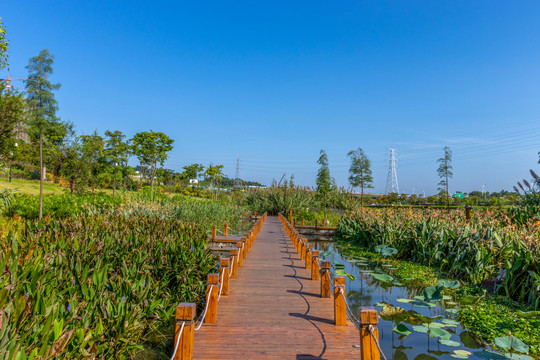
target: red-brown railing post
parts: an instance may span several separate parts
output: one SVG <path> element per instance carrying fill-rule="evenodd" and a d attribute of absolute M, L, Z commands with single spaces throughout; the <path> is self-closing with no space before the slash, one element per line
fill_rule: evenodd
<path fill-rule="evenodd" d="M 380 353 L 377 345 L 370 331 L 370 326 L 377 341 L 380 339 L 379 338 L 378 330 L 376 326 L 378 322 L 378 314 L 375 309 L 365 308 L 359 308 L 360 334 L 360 338 L 361 360 L 380 360 Z"/>
<path fill-rule="evenodd" d="M 215 241 L 217 236 L 217 229 L 215 225 L 212 228 L 212 241 Z"/>
<path fill-rule="evenodd" d="M 243 266 L 243 244 L 242 242 L 238 242 L 237 241 L 236 246 L 238 249 L 239 254 L 238 259 L 238 266 L 241 267 Z"/>
<path fill-rule="evenodd" d="M 312 253 L 312 264 L 311 279 L 314 280 L 318 280 L 319 278 L 319 262 L 318 264 L 320 252 L 317 250 L 313 250 Z"/>
<path fill-rule="evenodd" d="M 231 255 L 231 262 L 232 270 L 231 277 L 232 279 L 236 279 L 237 275 L 238 263 L 238 259 L 237 261 L 238 255 L 237 257 L 239 250 L 237 249 L 233 249 L 230 251 Z"/>
<path fill-rule="evenodd" d="M 310 269 L 311 269 L 312 262 L 311 249 L 313 248 L 313 244 L 307 244 L 306 247 L 305 264 L 305 268 L 309 270 Z"/>
<path fill-rule="evenodd" d="M 346 308 L 345 295 L 346 297 L 345 288 L 345 277 L 341 276 L 335 276 L 334 279 L 334 321 L 336 326 L 343 326 L 347 325 L 346 323 L 347 317 L 346 312 Z"/>
<path fill-rule="evenodd" d="M 246 237 L 242 237 L 241 239 L 243 246 L 243 258 L 246 259 L 247 257 L 247 253 L 248 253 L 250 248 L 248 239 Z"/>
<path fill-rule="evenodd" d="M 176 319 L 174 345 L 178 344 L 175 356 L 173 360 L 191 360 L 193 356 L 194 328 L 195 324 L 194 320 L 196 313 L 196 304 L 192 303 L 180 303 L 176 308 Z M 178 336 L 181 328 L 183 329 L 179 340 Z M 184 323 L 184 327 L 182 328 L 182 323 Z"/>
<path fill-rule="evenodd" d="M 306 219 L 302 218 L 301 225 L 304 226 L 305 226 L 305 220 Z"/>
<path fill-rule="evenodd" d="M 324 298 L 329 298 L 331 297 L 331 293 L 330 272 L 331 265 L 330 261 L 321 261 L 321 297 Z"/>
<path fill-rule="evenodd" d="M 212 273 L 207 276 L 208 285 L 207 286 L 206 295 L 208 303 L 207 305 L 208 307 L 204 322 L 206 324 L 215 324 L 217 320 L 217 310 L 219 290 L 219 274 Z"/>
<path fill-rule="evenodd" d="M 318 228 L 318 219 L 315 219 L 315 228 Z"/>
<path fill-rule="evenodd" d="M 305 260 L 306 242 L 306 240 L 302 238 L 301 240 L 300 238 L 300 250 L 301 260 Z"/>
<path fill-rule="evenodd" d="M 296 222 L 296 218 L 294 218 L 293 222 L 293 226 L 296 227 L 297 226 Z"/>
<path fill-rule="evenodd" d="M 228 258 L 220 258 L 221 273 L 220 274 L 221 292 L 222 295 L 228 295 L 229 291 L 229 283 L 230 263 L 230 259 Z"/>
<path fill-rule="evenodd" d="M 224 236 L 228 236 L 228 225 L 229 224 L 225 223 L 224 224 L 223 230 Z"/>

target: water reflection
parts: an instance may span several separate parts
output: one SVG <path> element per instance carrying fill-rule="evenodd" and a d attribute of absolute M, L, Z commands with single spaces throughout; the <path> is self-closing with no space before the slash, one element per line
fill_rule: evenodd
<path fill-rule="evenodd" d="M 456 315 L 446 310 L 456 306 L 448 297 L 438 302 L 432 307 L 425 307 L 425 302 L 421 301 L 424 289 L 412 286 L 408 286 L 395 282 L 383 282 L 375 279 L 376 274 L 385 274 L 392 275 L 394 268 L 374 266 L 363 261 L 347 259 L 343 258 L 332 242 L 312 241 L 313 249 L 320 251 L 322 259 L 343 264 L 346 272 L 355 276 L 356 280 L 346 279 L 347 300 L 354 315 L 358 314 L 358 308 L 363 306 L 381 306 L 385 303 L 404 309 L 402 314 L 410 314 L 410 321 L 404 320 L 403 323 L 413 332 L 407 336 L 399 335 L 391 330 L 396 326 L 392 316 L 379 319 L 380 346 L 389 360 L 434 360 L 443 359 L 454 360 L 455 356 L 454 350 L 475 350 L 484 348 L 477 340 L 456 321 Z M 430 336 L 428 332 L 420 332 L 412 329 L 422 330 L 423 325 L 421 321 L 415 324 L 413 313 L 429 317 L 441 316 L 434 325 L 450 333 L 451 337 L 446 343 L 458 346 L 452 346 L 440 343 L 438 338 Z M 415 302 L 407 303 L 408 299 Z M 333 275 L 336 270 L 332 267 Z M 430 329 L 431 335 L 434 329 Z M 379 311 L 383 308 L 377 307 Z"/>

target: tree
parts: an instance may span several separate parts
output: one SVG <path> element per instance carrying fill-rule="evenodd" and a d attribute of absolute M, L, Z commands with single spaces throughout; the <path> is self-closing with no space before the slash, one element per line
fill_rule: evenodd
<path fill-rule="evenodd" d="M 95 131 L 90 135 L 81 135 L 80 138 L 83 148 L 83 152 L 88 166 L 88 174 L 87 183 L 92 189 L 93 192 L 97 186 L 102 186 L 107 179 L 107 175 L 109 171 L 107 162 L 104 154 L 105 150 L 105 143 L 104 138 Z"/>
<path fill-rule="evenodd" d="M 71 133 L 66 142 L 66 146 L 62 150 L 63 158 L 61 162 L 62 165 L 60 171 L 61 175 L 69 184 L 71 194 L 85 184 L 88 179 L 89 172 L 90 170 L 87 158 L 84 153 L 84 146 L 81 140 L 81 138 Z"/>
<path fill-rule="evenodd" d="M 348 153 L 349 158 L 350 156 L 351 162 L 349 173 L 350 175 L 348 179 L 350 184 L 353 188 L 356 187 L 361 187 L 361 206 L 363 208 L 364 188 L 373 188 L 373 180 L 370 161 L 365 154 L 360 146 L 357 150 L 353 150 Z"/>
<path fill-rule="evenodd" d="M 120 131 L 107 131 L 105 133 L 106 138 L 104 152 L 105 158 L 111 169 L 111 179 L 113 186 L 113 201 L 114 203 L 116 186 L 117 182 L 122 182 L 124 178 L 124 170 L 127 166 L 129 151 L 129 144 L 124 141 L 125 135 Z"/>
<path fill-rule="evenodd" d="M 145 166 L 150 166 L 149 173 L 152 192 L 153 188 L 155 175 L 158 163 L 162 166 L 168 157 L 167 153 L 173 149 L 172 143 L 173 145 L 174 140 L 169 138 L 168 136 L 161 132 L 155 132 L 151 130 L 148 132 L 142 132 L 135 134 L 131 142 L 132 143 L 131 148 L 132 152 L 136 155 L 140 162 L 142 168 Z M 141 172 L 141 176 L 144 176 L 144 172 Z"/>
<path fill-rule="evenodd" d="M 211 187 L 215 186 L 220 181 L 223 176 L 222 169 L 225 167 L 222 165 L 212 165 L 210 164 L 206 169 L 204 173 L 205 179 L 209 182 Z M 220 189 L 216 189 L 216 200 L 218 196 L 218 190 Z"/>
<path fill-rule="evenodd" d="M 59 121 L 55 114 L 58 109 L 58 105 L 52 91 L 60 89 L 60 84 L 53 84 L 48 79 L 53 72 L 53 57 L 47 49 L 43 49 L 37 56 L 30 58 L 29 63 L 26 67 L 29 72 L 26 82 L 26 91 L 28 95 L 28 100 L 32 114 L 29 122 L 32 134 L 39 139 L 40 188 L 39 211 L 39 219 L 42 220 L 43 210 L 43 182 L 45 176 L 43 162 L 43 138 L 47 131 L 53 129 L 58 125 Z"/>
<path fill-rule="evenodd" d="M 330 192 L 334 190 L 334 181 L 330 175 L 327 153 L 323 150 L 320 151 L 320 156 L 317 162 L 320 166 L 317 175 L 316 182 L 317 186 L 317 190 L 323 201 L 324 205 L 324 220 L 326 224 L 326 213 L 328 202 L 327 197 Z"/>
<path fill-rule="evenodd" d="M 0 69 L 2 69 L 8 66 L 8 41 L 6 35 L 6 31 L 3 26 L 3 24 L 0 17 Z"/>
<path fill-rule="evenodd" d="M 449 182 L 448 181 L 453 175 L 451 161 L 452 163 L 452 153 L 451 149 L 447 146 L 443 147 L 444 156 L 438 159 L 439 166 L 437 170 L 438 175 L 441 180 L 438 184 L 439 186 L 438 190 L 439 190 L 441 194 L 445 194 L 448 207 L 450 204 L 450 200 L 448 186 Z"/>
<path fill-rule="evenodd" d="M 201 164 L 194 163 L 194 164 L 187 165 L 183 167 L 184 171 L 181 177 L 189 181 L 191 179 L 196 179 L 200 177 L 204 172 L 204 166 Z"/>
<path fill-rule="evenodd" d="M 15 127 L 23 122 L 24 117 L 23 115 L 24 101 L 21 94 L 13 90 L 8 91 L 3 83 L 0 83 L 0 154 L 7 155 L 12 151 L 15 143 L 14 134 Z"/>

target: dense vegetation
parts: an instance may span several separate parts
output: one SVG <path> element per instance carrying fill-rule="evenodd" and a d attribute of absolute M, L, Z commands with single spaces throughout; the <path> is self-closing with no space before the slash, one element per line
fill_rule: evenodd
<path fill-rule="evenodd" d="M 476 214 L 471 222 L 467 222 L 462 211 L 420 210 L 371 209 L 354 212 L 343 218 L 339 226 L 337 235 L 344 239 L 352 240 L 372 250 L 378 245 L 388 244 L 397 249 L 397 257 L 407 259 L 437 268 L 453 277 L 479 285 L 502 274 L 504 279 L 496 290 L 513 299 L 529 303 L 536 307 L 540 307 L 540 262 L 538 258 L 540 247 L 538 240 L 540 233 L 540 224 L 538 214 L 525 223 L 513 214 L 509 216 L 502 212 L 487 211 Z"/>
<path fill-rule="evenodd" d="M 172 348 L 170 341 L 173 330 L 171 322 L 176 304 L 183 301 L 203 304 L 206 275 L 216 268 L 216 260 L 206 248 L 208 230 L 212 225 L 227 222 L 236 227 L 240 227 L 241 210 L 235 206 L 204 200 L 194 200 L 185 198 L 165 199 L 154 193 L 154 201 L 146 201 L 141 193 L 140 198 L 105 206 L 107 195 L 97 195 L 98 203 L 88 202 L 73 214 L 69 214 L 73 202 L 77 204 L 89 200 L 89 195 L 78 198 L 69 195 L 53 196 L 50 202 L 63 204 L 39 222 L 22 218 L 2 220 L 0 266 L 4 270 L 0 277 L 0 315 L 2 325 L 0 335 L 0 357 L 24 359 L 47 358 L 131 358 L 144 349 L 163 348 L 166 355 Z M 11 208 L 15 212 L 21 209 L 19 197 Z M 35 217 L 35 203 L 24 214 Z"/>

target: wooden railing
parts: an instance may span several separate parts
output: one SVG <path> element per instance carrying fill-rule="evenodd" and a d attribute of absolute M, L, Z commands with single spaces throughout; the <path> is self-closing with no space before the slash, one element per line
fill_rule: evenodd
<path fill-rule="evenodd" d="M 239 268 L 243 266 L 243 261 L 247 256 L 267 216 L 265 212 L 254 224 L 250 230 L 240 237 L 240 241 L 236 242 L 236 249 L 232 249 L 230 253 L 230 257 L 220 258 L 219 261 L 220 269 L 219 273 L 212 273 L 207 276 L 206 300 L 205 309 L 197 321 L 195 321 L 196 311 L 196 304 L 192 303 L 180 303 L 176 308 L 175 345 L 172 360 L 191 360 L 193 356 L 194 340 L 194 332 L 198 330 L 204 324 L 217 324 L 218 304 L 221 296 L 226 296 L 231 292 L 230 279 L 236 279 Z M 212 241 L 217 239 L 216 228 L 214 225 L 212 233 Z M 224 224 L 224 234 L 228 234 L 228 225 Z"/>
<path fill-rule="evenodd" d="M 345 277 L 341 276 L 335 276 L 333 286 L 334 308 L 334 324 L 337 326 L 346 326 L 348 314 L 349 314 L 353 323 L 357 322 L 360 335 L 361 360 L 380 360 L 380 354 L 378 330 L 376 326 L 378 322 L 378 314 L 375 309 L 363 307 L 359 309 L 358 315 L 358 319 L 354 318 L 348 307 L 346 296 Z M 307 239 L 303 238 L 295 227 L 281 213 L 278 216 L 297 251 L 300 255 L 301 259 L 305 261 L 305 269 L 311 269 L 311 280 L 320 280 L 321 287 L 320 296 L 323 298 L 330 298 L 332 293 L 331 262 L 319 259 L 320 252 L 312 249 L 312 245 L 308 243 Z M 292 220 L 292 215 L 290 212 L 290 217 Z"/>

